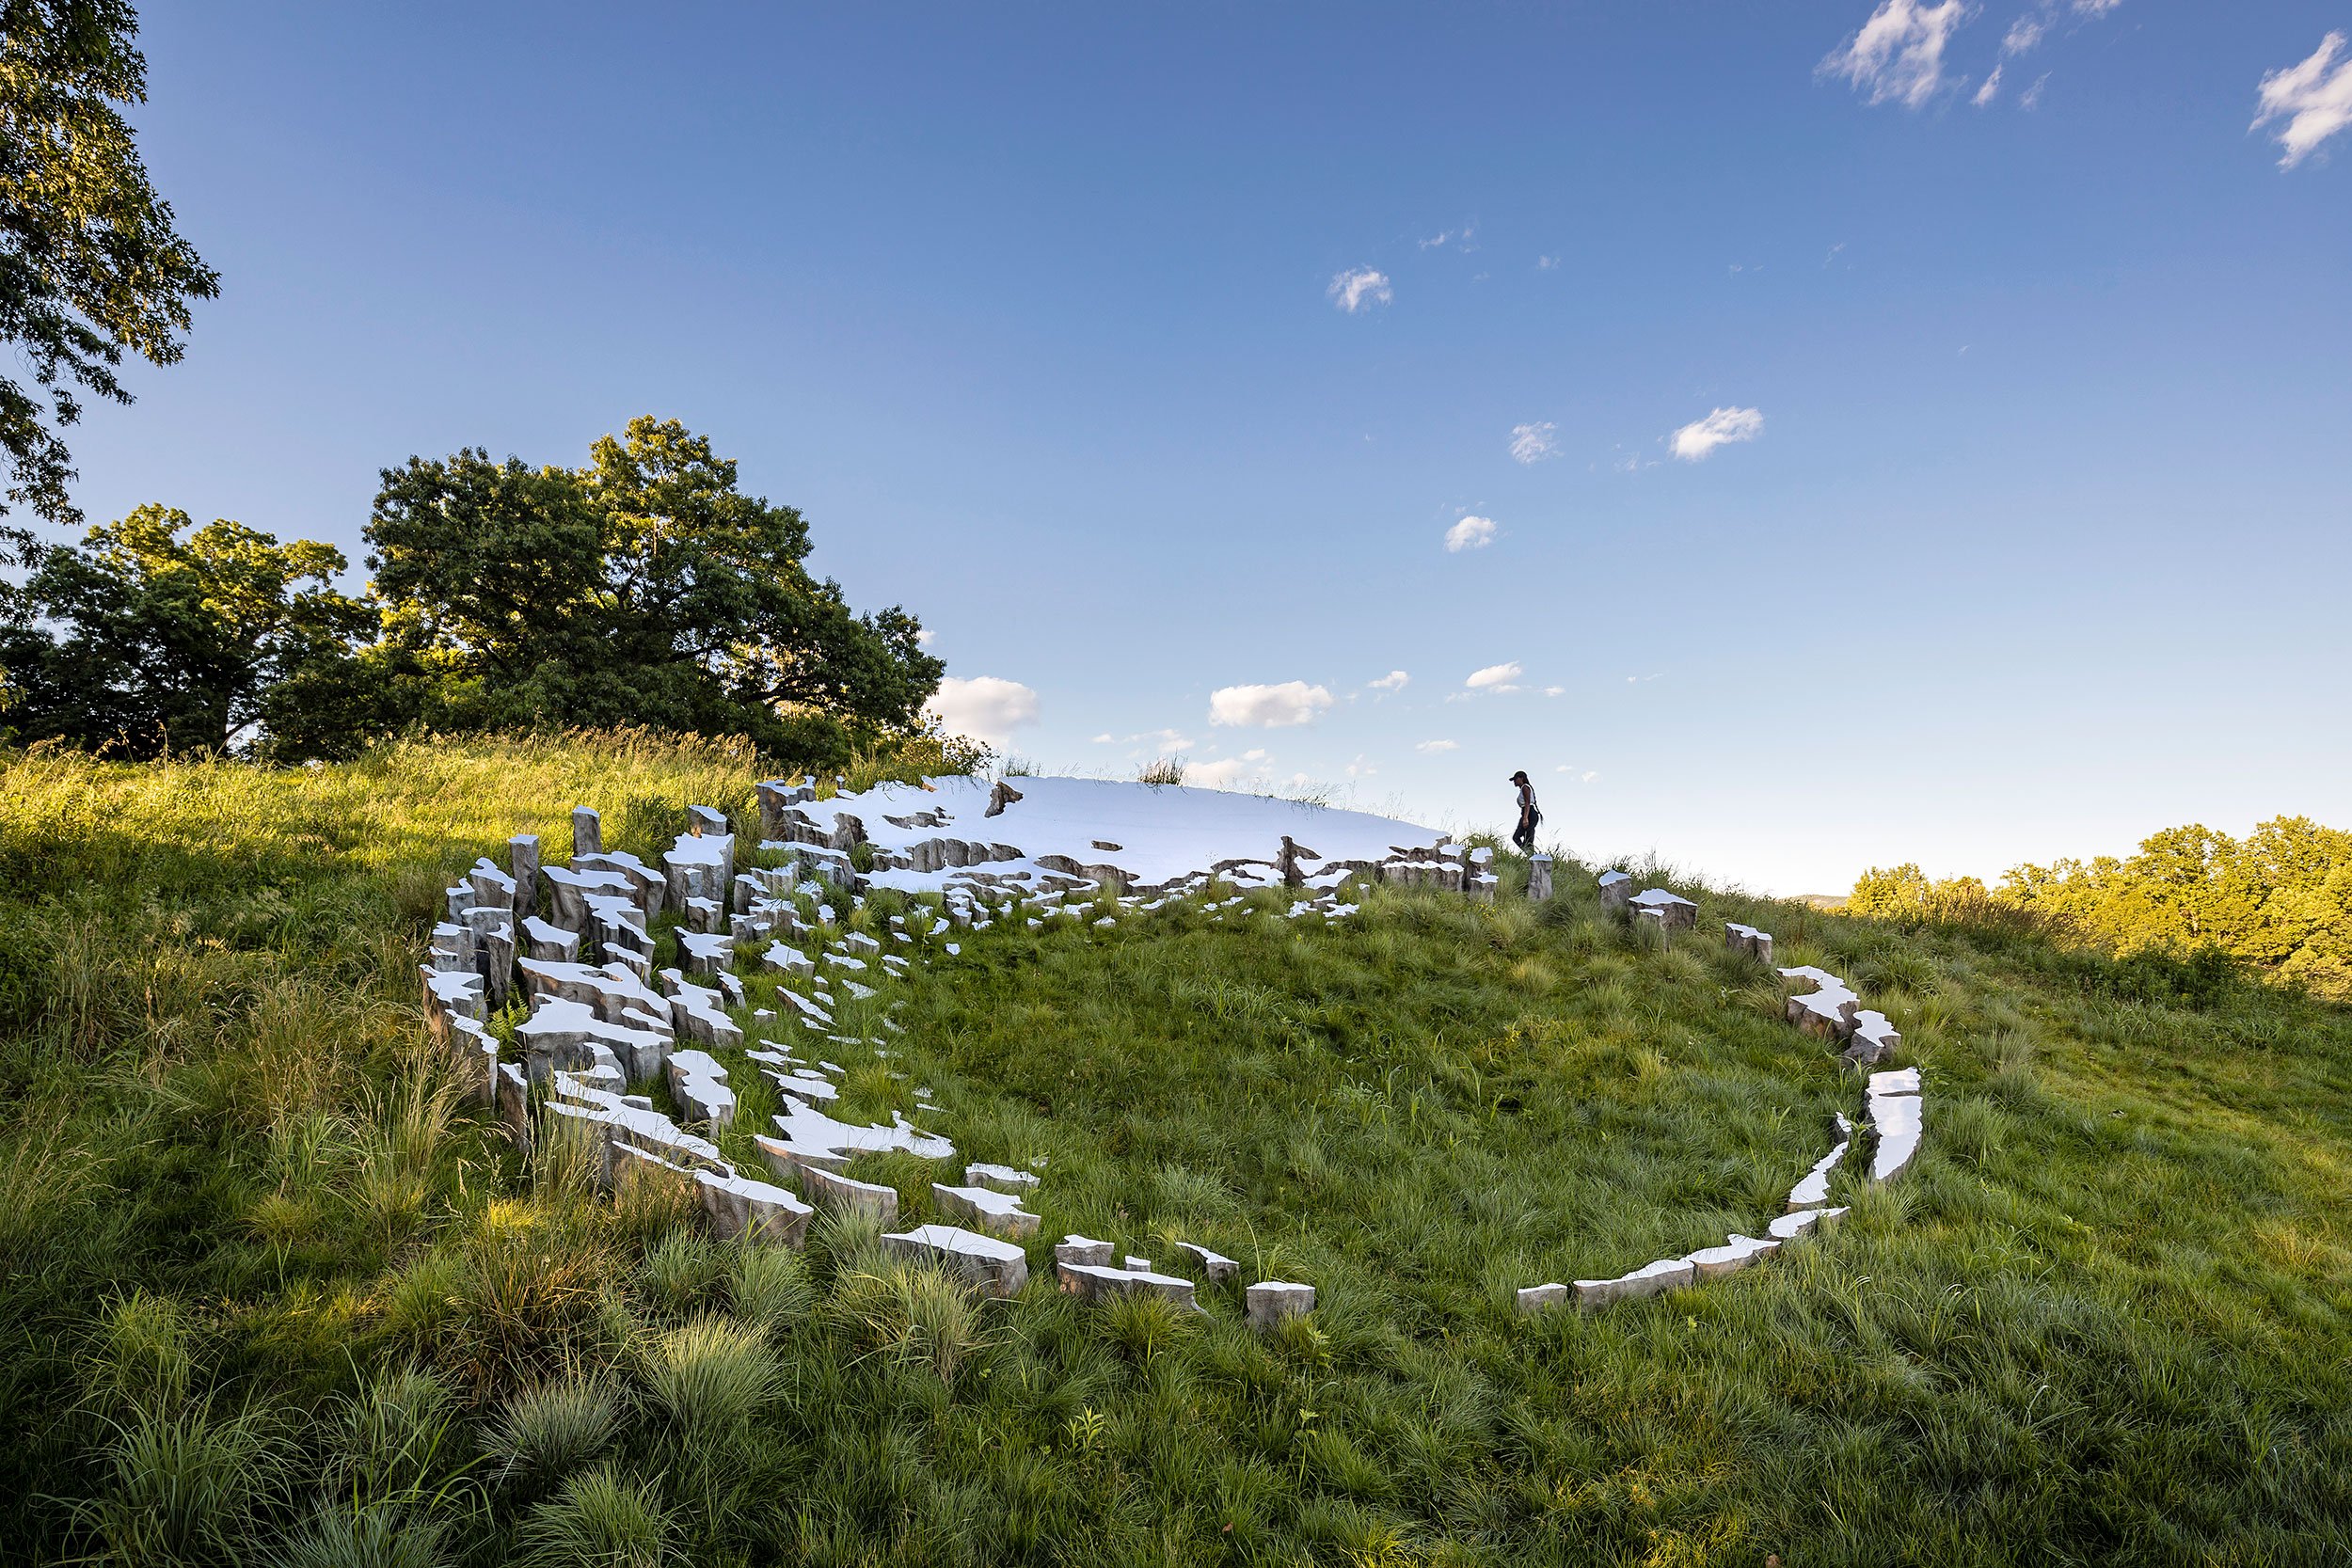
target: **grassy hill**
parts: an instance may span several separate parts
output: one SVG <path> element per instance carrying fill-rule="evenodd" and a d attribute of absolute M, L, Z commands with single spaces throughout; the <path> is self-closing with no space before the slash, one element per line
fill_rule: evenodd
<path fill-rule="evenodd" d="M 36 753 L 0 771 L 0 1535 L 11 1560 L 224 1563 L 1762 1562 L 2322 1562 L 2352 1549 L 2352 1014 L 2211 967 L 2064 952 L 2021 930 L 1948 925 L 1925 934 L 1675 884 L 1702 904 L 1700 930 L 1661 942 L 1599 914 L 1589 877 L 1563 866 L 1559 899 L 1477 906 L 1438 892 L 1380 891 L 1352 921 L 1223 920 L 1183 906 L 1113 927 L 1002 926 L 934 950 L 903 988 L 901 1061 L 849 1074 L 850 1112 L 878 1116 L 930 1085 L 964 1158 L 1043 1164 L 1042 1219 L 1163 1259 L 1190 1240 L 1320 1291 L 1313 1317 L 1256 1336 L 1230 1287 L 1203 1290 L 1207 1316 L 1060 1296 L 1043 1266 L 1022 1300 L 990 1304 L 877 1253 L 871 1229 L 820 1222 L 803 1254 L 711 1242 L 657 1188 L 599 1197 L 560 1141 L 528 1162 L 441 1081 L 417 1012 L 415 967 L 445 882 L 517 831 L 565 843 L 571 804 L 598 804 L 618 847 L 659 848 L 694 800 L 747 812 L 752 762 L 724 749 L 611 738 L 387 750 L 350 767 L 119 766 Z M 1898 1184 L 1858 1188 L 1842 1227 L 1734 1276 L 1599 1312 L 1516 1316 L 1518 1286 L 1614 1273 L 1763 1224 L 1857 1091 L 1835 1057 L 1782 1022 L 1777 977 L 1723 950 L 1722 918 L 1774 931 L 1782 962 L 1833 968 L 1895 1020 L 1928 1084 L 1926 1152 Z M 931 1172 L 903 1154 L 859 1163 L 926 1218 Z M 773 1108 L 743 1075 L 746 1123 Z"/>

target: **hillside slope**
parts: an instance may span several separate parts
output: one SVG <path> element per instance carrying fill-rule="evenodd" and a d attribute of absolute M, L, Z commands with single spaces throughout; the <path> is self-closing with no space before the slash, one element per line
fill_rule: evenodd
<path fill-rule="evenodd" d="M 21 757 L 0 774 L 0 1481 L 11 1559 L 221 1562 L 1244 1560 L 1577 1562 L 2328 1561 L 2352 1550 L 2352 1014 L 2204 969 L 2067 954 L 2016 932 L 1950 927 L 1923 935 L 1697 889 L 1699 928 L 1661 941 L 1599 911 L 1589 877 L 1564 863 L 1553 902 L 1476 904 L 1439 891 L 1380 889 L 1346 920 L 1290 919 L 1280 889 L 1092 923 L 1010 921 L 932 946 L 898 988 L 897 1055 L 845 1073 L 843 1115 L 933 1114 L 965 1158 L 1035 1168 L 1045 1236 L 1079 1231 L 1163 1260 L 1186 1241 L 1318 1289 L 1315 1313 L 1262 1337 L 1229 1285 L 1202 1290 L 1205 1315 L 1059 1295 L 1041 1243 L 1024 1296 L 993 1304 L 876 1251 L 873 1226 L 818 1220 L 803 1253 L 713 1241 L 658 1186 L 595 1193 L 561 1139 L 528 1160 L 445 1084 L 417 1011 L 415 967 L 448 881 L 517 831 L 566 842 L 572 803 L 603 807 L 609 843 L 650 855 L 704 802 L 752 821 L 750 763 L 721 749 L 581 741 L 389 750 L 355 765 L 278 773 Z M 1893 1018 L 1931 1090 L 1926 1152 L 1890 1186 L 1840 1174 L 1841 1227 L 1735 1275 L 1597 1312 L 1516 1313 L 1519 1286 L 1613 1273 L 1759 1225 L 1822 1149 L 1829 1113 L 1855 1103 L 1851 1071 L 1783 1021 L 1778 978 L 1724 947 L 1723 919 L 1772 930 L 1781 964 L 1833 968 Z M 932 1169 L 905 1153 L 862 1156 L 850 1173 L 898 1188 L 904 1219 L 930 1218 Z M 775 1101 L 747 1073 L 733 1156 Z"/>

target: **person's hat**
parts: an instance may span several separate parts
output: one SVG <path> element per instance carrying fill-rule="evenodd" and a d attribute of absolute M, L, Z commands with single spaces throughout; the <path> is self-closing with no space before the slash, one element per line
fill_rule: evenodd
<path fill-rule="evenodd" d="M 1513 772 L 1508 782 L 1516 784 L 1529 783 L 1528 777 L 1523 770 Z"/>

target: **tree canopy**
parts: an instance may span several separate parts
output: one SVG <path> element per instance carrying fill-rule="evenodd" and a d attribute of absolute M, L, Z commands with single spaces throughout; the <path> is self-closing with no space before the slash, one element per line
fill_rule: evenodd
<path fill-rule="evenodd" d="M 2244 840 L 2197 824 L 2162 831 L 2143 841 L 2135 855 L 2018 865 L 1993 890 L 1972 878 L 1931 881 L 1915 863 L 1867 871 L 1846 906 L 1850 912 L 1896 919 L 1964 919 L 1982 912 L 2021 911 L 2082 939 L 2119 951 L 2219 952 L 2330 997 L 2352 1000 L 2352 834 L 2296 816 L 2264 822 Z"/>
<path fill-rule="evenodd" d="M 80 417 L 77 390 L 126 404 L 133 399 L 116 373 L 126 348 L 160 367 L 180 359 L 192 300 L 215 295 L 218 277 L 175 230 L 172 210 L 151 188 L 133 135 L 117 106 L 145 101 L 145 60 L 135 48 L 136 16 L 127 0 L 0 0 L 0 340 L 14 347 L 32 385 L 0 374 L 0 443 L 10 470 L 0 516 L 18 505 L 53 523 L 80 522 L 66 488 L 75 474 L 60 431 Z M 29 534 L 10 528 L 0 544 L 29 552 Z"/>
<path fill-rule="evenodd" d="M 677 422 L 643 418 L 594 445 L 584 467 L 534 467 L 473 450 L 386 470 L 365 534 L 373 578 L 363 600 L 337 591 L 343 553 L 315 540 L 288 543 L 226 520 L 195 530 L 185 514 L 153 504 L 88 532 L 82 545 L 37 550 L 27 581 L 0 594 L 0 733 L 147 756 L 247 741 L 275 760 L 349 755 L 391 734 L 629 727 L 751 738 L 767 756 L 806 767 L 840 766 L 861 743 L 914 733 L 945 666 L 919 649 L 919 622 L 898 607 L 856 615 L 836 582 L 808 574 L 809 526 L 798 511 L 740 492 L 735 466 Z"/>
<path fill-rule="evenodd" d="M 340 550 L 311 540 L 288 544 L 235 522 L 219 519 L 198 530 L 184 512 L 147 504 L 118 523 L 92 528 L 81 546 L 50 546 L 38 553 L 29 578 L 11 595 L 15 615 L 0 634 L 0 660 L 8 680 L 6 721 L 18 733 L 143 756 L 227 748 L 239 731 L 262 718 L 266 695 L 297 673 L 334 662 L 375 621 L 368 607 L 335 591 L 332 578 L 347 564 Z"/>
<path fill-rule="evenodd" d="M 850 610 L 837 583 L 808 574 L 809 527 L 798 510 L 740 492 L 735 465 L 676 421 L 642 417 L 593 445 L 587 466 L 575 469 L 494 461 L 479 449 L 385 470 L 366 535 L 385 639 L 371 659 L 387 702 L 383 721 L 460 730 L 628 722 L 675 731 L 746 735 L 775 754 L 838 750 L 826 730 L 913 730 L 945 667 L 918 647 L 919 623 L 898 606 L 861 617 Z"/>

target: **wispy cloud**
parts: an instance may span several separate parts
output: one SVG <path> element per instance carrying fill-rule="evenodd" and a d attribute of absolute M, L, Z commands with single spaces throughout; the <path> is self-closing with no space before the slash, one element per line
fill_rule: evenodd
<path fill-rule="evenodd" d="M 1982 107 L 1993 102 L 1997 95 L 2004 71 L 2004 66 L 1996 64 L 1973 97 L 1971 102 L 1975 106 Z"/>
<path fill-rule="evenodd" d="M 1557 455 L 1556 426 L 1548 420 L 1517 425 L 1512 430 L 1509 449 L 1512 458 L 1524 465 L 1533 464 Z"/>
<path fill-rule="evenodd" d="M 1403 689 L 1409 682 L 1410 678 L 1407 673 L 1402 670 L 1394 670 L 1385 676 L 1372 681 L 1368 684 L 1373 690 L 1394 691 Z"/>
<path fill-rule="evenodd" d="M 1039 721 L 1039 694 L 1025 684 L 994 676 L 951 677 L 943 679 L 928 708 L 946 730 L 993 745 L 1007 744 L 1015 730 Z"/>
<path fill-rule="evenodd" d="M 1434 739 L 1417 744 L 1414 750 L 1424 754 L 1439 754 L 1459 750 L 1459 743 L 1452 739 Z"/>
<path fill-rule="evenodd" d="M 1388 304 L 1393 299 L 1391 279 L 1384 274 L 1369 266 L 1341 273 L 1333 277 L 1327 292 L 1339 309 L 1348 313 L 1357 313 L 1374 304 Z"/>
<path fill-rule="evenodd" d="M 1551 270 L 1557 267 L 1559 259 L 1556 255 L 1539 255 L 1535 263 L 1537 270 Z"/>
<path fill-rule="evenodd" d="M 1765 418 L 1756 408 L 1718 407 L 1704 418 L 1674 431 L 1669 440 L 1674 456 L 1688 462 L 1701 461 L 1721 445 L 1754 440 L 1762 433 Z"/>
<path fill-rule="evenodd" d="M 1573 765 L 1560 765 L 1555 768 L 1554 772 L 1569 776 L 1571 782 L 1581 783 L 1592 783 L 1599 777 L 1597 771 L 1580 768 Z"/>
<path fill-rule="evenodd" d="M 1872 103 L 1899 102 L 1913 109 L 1924 105 L 1944 84 L 1943 55 L 1950 37 L 1969 13 L 1964 0 L 1946 0 L 1931 7 L 1913 0 L 1884 0 L 1855 34 L 1819 64 L 1819 74 L 1846 78 Z"/>
<path fill-rule="evenodd" d="M 2029 52 L 2041 43 L 2046 33 L 2045 24 L 2030 16 L 2020 15 L 2012 24 L 2004 36 L 2000 50 L 2003 55 L 2012 57 Z"/>
<path fill-rule="evenodd" d="M 2259 85 L 2259 111 L 2249 130 L 2259 129 L 2283 119 L 2286 123 L 2275 135 L 2283 151 L 2279 166 L 2291 169 L 2330 137 L 2352 123 L 2352 56 L 2337 64 L 2337 56 L 2346 48 L 2346 34 L 2330 30 L 2312 55 L 2294 66 L 2266 73 Z"/>
<path fill-rule="evenodd" d="M 1466 515 L 1446 531 L 1444 537 L 1445 547 L 1450 553 L 1484 547 L 1492 543 L 1497 533 L 1497 525 L 1493 519 L 1475 515 Z"/>
<path fill-rule="evenodd" d="M 1517 689 L 1508 683 L 1515 682 L 1524 672 L 1519 662 L 1512 661 L 1486 667 L 1472 673 L 1465 678 L 1464 686 L 1470 689 L 1497 691 Z"/>
<path fill-rule="evenodd" d="M 1332 695 L 1325 687 L 1295 680 L 1278 684 L 1239 685 L 1217 689 L 1211 694 L 1209 719 L 1212 725 L 1271 728 L 1304 724 L 1333 705 Z"/>

